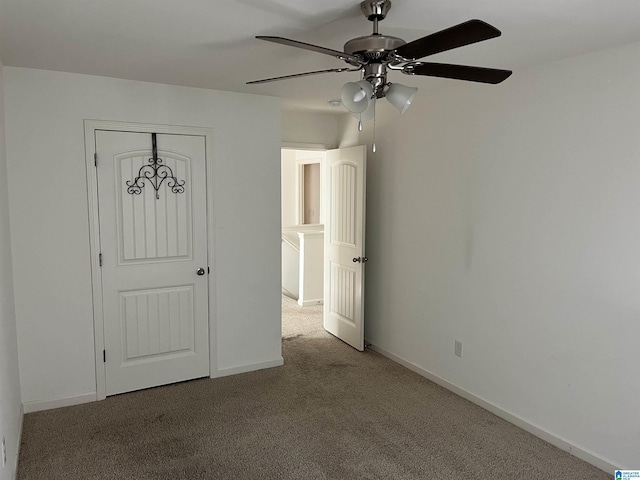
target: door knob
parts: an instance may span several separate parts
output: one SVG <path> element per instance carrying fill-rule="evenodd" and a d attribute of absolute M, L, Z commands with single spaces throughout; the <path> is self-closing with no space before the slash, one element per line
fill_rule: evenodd
<path fill-rule="evenodd" d="M 205 269 L 201 267 L 197 269 L 197 272 L 196 270 L 197 275 L 201 276 L 205 274 Z"/>
<path fill-rule="evenodd" d="M 367 257 L 354 257 L 353 260 L 354 263 L 361 263 L 359 262 L 365 263 L 369 260 L 368 259 Z"/>

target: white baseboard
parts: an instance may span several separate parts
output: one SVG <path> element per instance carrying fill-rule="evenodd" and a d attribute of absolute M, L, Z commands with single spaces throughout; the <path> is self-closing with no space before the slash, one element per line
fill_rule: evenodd
<path fill-rule="evenodd" d="M 311 306 L 322 305 L 323 303 L 323 299 L 318 299 L 306 300 L 301 302 L 299 298 L 297 304 L 302 307 Z"/>
<path fill-rule="evenodd" d="M 93 402 L 98 400 L 96 392 L 89 392 L 89 393 L 55 399 L 45 401 L 23 402 L 23 408 L 24 413 L 29 413 L 57 408 L 76 405 L 86 403 Z M 221 377 L 263 369 L 281 366 L 284 364 L 284 359 L 280 357 L 271 361 L 263 362 L 218 370 L 210 375 L 210 378 L 214 378 Z"/>
<path fill-rule="evenodd" d="M 620 465 L 616 465 L 611 461 L 558 435 L 541 428 L 525 419 L 503 409 L 478 396 L 461 388 L 437 375 L 402 358 L 366 340 L 367 345 L 374 351 L 413 371 L 452 392 L 464 398 L 541 439 L 608 473 L 618 469 L 630 469 Z"/>
<path fill-rule="evenodd" d="M 17 480 L 18 470 L 19 456 L 20 452 L 22 435 L 24 418 L 24 405 L 21 405 L 20 417 L 19 428 L 17 437 L 17 441 L 16 452 L 14 460 L 13 465 L 14 480 Z"/>
<path fill-rule="evenodd" d="M 216 378 L 249 372 L 264 369 L 282 366 L 284 364 L 284 360 L 281 356 L 279 358 L 271 361 L 263 362 L 235 367 L 220 369 L 218 371 L 211 374 L 211 378 Z"/>
<path fill-rule="evenodd" d="M 95 401 L 97 400 L 97 396 L 96 392 L 90 392 L 88 393 L 54 399 L 52 400 L 28 402 L 23 403 L 24 413 L 29 413 L 63 407 L 76 405 Z"/>
<path fill-rule="evenodd" d="M 292 299 L 297 301 L 298 300 L 298 296 L 293 294 L 293 293 L 286 289 L 287 288 L 282 287 L 282 294 Z"/>

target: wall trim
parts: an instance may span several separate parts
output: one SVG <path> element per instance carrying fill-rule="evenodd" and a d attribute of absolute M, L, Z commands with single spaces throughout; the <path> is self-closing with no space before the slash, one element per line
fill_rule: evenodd
<path fill-rule="evenodd" d="M 295 295 L 284 287 L 282 287 L 282 294 L 296 301 L 297 301 L 297 299 Z"/>
<path fill-rule="evenodd" d="M 281 142 L 281 149 L 296 150 L 323 150 L 321 151 L 327 150 L 332 148 L 323 144 L 319 144 L 288 142 Z"/>
<path fill-rule="evenodd" d="M 298 253 L 300 252 L 300 248 L 283 235 L 281 239 L 281 242 L 284 243 L 293 249 Z"/>
<path fill-rule="evenodd" d="M 23 402 L 23 410 L 25 414 L 40 411 L 76 405 L 93 402 L 99 399 L 96 391 L 82 394 L 59 398 L 51 400 L 27 402 Z"/>
<path fill-rule="evenodd" d="M 367 345 L 372 350 L 403 366 L 484 409 L 528 432 L 539 438 L 608 473 L 621 469 L 628 469 L 630 467 L 616 466 L 613 461 L 603 458 L 598 454 L 576 444 L 567 439 L 542 428 L 529 421 L 498 406 L 482 398 L 407 360 L 375 344 L 365 341 Z"/>
<path fill-rule="evenodd" d="M 298 299 L 298 305 L 302 307 L 312 306 L 323 305 L 323 298 L 318 298 L 320 299 L 316 299 L 306 300 L 302 302 Z"/>
<path fill-rule="evenodd" d="M 310 239 L 323 239 L 324 237 L 324 231 L 322 230 L 314 230 L 312 231 L 307 231 L 297 232 L 298 236 L 301 240 L 309 238 Z"/>
<path fill-rule="evenodd" d="M 269 368 L 278 367 L 284 365 L 284 361 L 283 357 L 279 357 L 279 358 L 269 361 L 246 365 L 228 368 L 221 369 L 216 372 L 212 372 L 211 378 L 218 378 L 233 375 L 255 371 Z"/>
<path fill-rule="evenodd" d="M 20 414 L 19 431 L 18 429 L 16 452 L 14 460 L 13 470 L 14 476 L 14 480 L 17 480 L 18 476 L 18 469 L 21 444 L 23 428 L 24 418 L 24 413 L 25 413 L 23 404 L 21 404 Z"/>
<path fill-rule="evenodd" d="M 319 233 L 324 232 L 324 224 L 306 224 L 302 225 L 282 226 L 282 232 L 297 233 L 303 233 L 307 232 L 312 233 Z"/>

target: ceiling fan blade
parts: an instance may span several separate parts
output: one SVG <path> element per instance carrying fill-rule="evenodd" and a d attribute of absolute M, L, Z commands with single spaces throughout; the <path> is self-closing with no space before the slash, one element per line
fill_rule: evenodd
<path fill-rule="evenodd" d="M 298 41 L 281 37 L 269 36 L 256 36 L 257 39 L 268 41 L 281 44 L 312 51 L 332 56 L 354 65 L 360 66 L 366 63 L 360 58 L 356 56 L 335 50 Z"/>
<path fill-rule="evenodd" d="M 480 20 L 474 19 L 421 38 L 408 43 L 396 49 L 395 53 L 399 56 L 406 60 L 414 60 L 452 49 L 497 37 L 502 34 L 499 30 L 485 22 Z"/>
<path fill-rule="evenodd" d="M 403 73 L 411 75 L 420 75 L 447 78 L 470 81 L 493 84 L 497 84 L 507 79 L 512 73 L 512 71 L 480 67 L 424 62 L 413 63 L 406 65 L 402 70 Z"/>
<path fill-rule="evenodd" d="M 359 68 L 353 69 L 344 67 L 346 68 L 339 68 L 307 72 L 276 77 L 246 82 L 246 84 L 259 84 L 288 79 L 313 75 L 333 72 L 338 73 L 348 71 L 359 71 Z"/>

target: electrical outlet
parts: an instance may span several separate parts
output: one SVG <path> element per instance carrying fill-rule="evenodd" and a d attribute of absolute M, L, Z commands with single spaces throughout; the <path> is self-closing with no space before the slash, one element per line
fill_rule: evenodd
<path fill-rule="evenodd" d="M 455 340 L 454 353 L 457 356 L 461 358 L 462 358 L 463 352 L 463 345 L 461 341 L 457 340 Z"/>
<path fill-rule="evenodd" d="M 5 467 L 6 465 L 7 458 L 6 451 L 6 444 L 5 439 L 6 438 L 2 437 L 2 443 L 1 447 L 2 453 L 2 467 Z"/>

